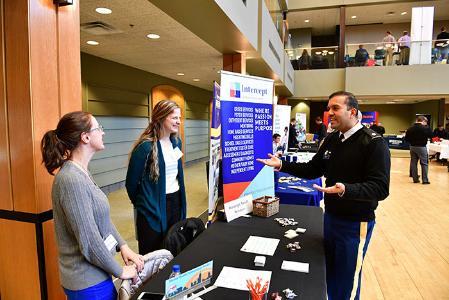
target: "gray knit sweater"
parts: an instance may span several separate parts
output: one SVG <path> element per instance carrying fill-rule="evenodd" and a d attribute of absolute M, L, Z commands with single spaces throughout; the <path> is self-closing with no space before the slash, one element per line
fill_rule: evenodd
<path fill-rule="evenodd" d="M 110 220 L 110 210 L 107 197 L 93 181 L 92 177 L 85 173 L 71 161 L 66 161 L 56 176 L 53 184 L 52 195 L 55 230 L 59 253 L 59 266 L 61 283 L 64 288 L 71 290 L 80 290 L 97 284 L 109 278 L 111 274 L 118 278 L 121 274 L 123 269 L 114 259 L 115 249 L 108 251 L 104 241 L 111 233 L 121 247 L 125 243 Z"/>

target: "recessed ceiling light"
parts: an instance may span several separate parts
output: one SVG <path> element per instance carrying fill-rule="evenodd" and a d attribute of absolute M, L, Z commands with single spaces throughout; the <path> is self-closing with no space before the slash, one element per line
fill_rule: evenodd
<path fill-rule="evenodd" d="M 334 54 L 334 51 L 329 51 L 328 54 L 330 55 Z"/>
<path fill-rule="evenodd" d="M 99 45 L 99 42 L 92 40 L 90 40 L 86 42 L 87 44 L 92 45 Z"/>
<path fill-rule="evenodd" d="M 194 77 L 193 81 L 197 82 L 201 80 L 197 78 L 195 78 Z"/>
<path fill-rule="evenodd" d="M 148 38 L 153 39 L 159 39 L 160 37 L 160 35 L 152 33 L 151 33 L 147 35 Z"/>
<path fill-rule="evenodd" d="M 395 12 L 387 12 L 388 17 L 389 16 L 391 16 L 395 15 Z"/>
<path fill-rule="evenodd" d="M 320 51 L 314 53 L 317 55 L 321 55 L 322 52 Z"/>
<path fill-rule="evenodd" d="M 350 17 L 353 19 L 356 19 L 358 17 L 354 15 Z"/>
<path fill-rule="evenodd" d="M 406 15 L 408 13 L 405 11 L 400 14 L 402 15 Z"/>
<path fill-rule="evenodd" d="M 184 76 L 185 74 L 181 72 L 178 72 L 177 75 L 180 76 Z"/>
<path fill-rule="evenodd" d="M 306 23 L 309 23 L 310 21 L 311 20 L 307 19 L 303 21 Z"/>
<path fill-rule="evenodd" d="M 112 12 L 112 10 L 108 8 L 103 7 L 99 7 L 95 9 L 96 12 L 100 14 L 111 14 Z"/>

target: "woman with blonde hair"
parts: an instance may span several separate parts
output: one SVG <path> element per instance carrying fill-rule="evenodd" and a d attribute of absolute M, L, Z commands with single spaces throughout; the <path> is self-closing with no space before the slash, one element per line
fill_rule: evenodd
<path fill-rule="evenodd" d="M 182 162 L 182 145 L 178 135 L 181 119 L 181 108 L 172 100 L 162 100 L 156 104 L 152 112 L 151 121 L 134 145 L 131 154 L 126 179 L 126 187 L 129 197 L 137 212 L 136 221 L 137 236 L 140 255 L 162 248 L 162 242 L 169 228 L 177 222 L 186 218 L 186 202 Z"/>
<path fill-rule="evenodd" d="M 55 170 L 59 169 L 54 180 L 52 190 L 52 199 L 55 231 L 58 248 L 60 279 L 68 299 L 100 299 L 111 300 L 117 298 L 117 293 L 111 279 L 111 275 L 123 279 L 128 279 L 137 277 L 136 268 L 140 271 L 143 267 L 143 257 L 133 252 L 126 244 L 111 221 L 109 213 L 110 207 L 106 196 L 95 183 L 88 169 L 88 163 L 95 153 L 104 149 L 103 138 L 104 133 L 103 128 L 90 113 L 79 111 L 69 113 L 63 116 L 59 122 L 56 129 L 46 132 L 41 142 L 41 150 L 45 167 L 50 174 L 54 175 Z M 116 251 L 120 251 L 125 264 L 124 268 L 118 264 L 114 258 Z"/>

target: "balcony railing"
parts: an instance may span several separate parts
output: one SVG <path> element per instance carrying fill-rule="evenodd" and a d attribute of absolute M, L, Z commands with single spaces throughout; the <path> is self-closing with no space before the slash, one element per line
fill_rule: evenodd
<path fill-rule="evenodd" d="M 409 43 L 386 43 L 382 42 L 357 44 L 346 44 L 345 51 L 345 67 L 366 66 L 392 66 L 414 64 L 449 64 L 449 40 L 430 40 L 428 41 L 412 41 Z M 295 48 L 285 49 L 295 70 L 322 69 L 337 68 L 339 46 L 329 46 L 327 47 Z"/>
<path fill-rule="evenodd" d="M 448 64 L 449 40 L 430 40 L 428 41 L 419 41 L 388 43 L 381 42 L 377 43 L 351 44 L 346 44 L 345 59 L 346 67 L 361 66 L 392 66 L 414 64 Z"/>
<path fill-rule="evenodd" d="M 288 55 L 295 70 L 319 69 L 323 69 L 336 68 L 338 57 L 338 53 L 339 49 L 338 46 L 330 46 L 326 47 L 299 48 L 285 49 L 287 54 Z"/>

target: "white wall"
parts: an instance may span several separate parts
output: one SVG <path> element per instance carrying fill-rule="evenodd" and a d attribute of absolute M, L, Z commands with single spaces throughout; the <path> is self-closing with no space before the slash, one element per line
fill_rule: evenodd
<path fill-rule="evenodd" d="M 265 61 L 276 75 L 281 79 L 283 78 L 284 51 L 283 44 L 274 24 L 270 14 L 263 1 L 261 9 L 261 33 L 260 31 L 261 39 L 260 54 Z"/>
<path fill-rule="evenodd" d="M 233 1 L 225 0 L 214 0 L 217 4 L 235 25 L 248 40 L 256 50 L 258 46 L 258 6 L 259 0 L 247 0 L 245 5 L 242 1 L 231 0 Z M 207 26 L 207 20 L 205 20 L 205 26 Z M 191 7 L 194 8 L 195 4 Z"/>

